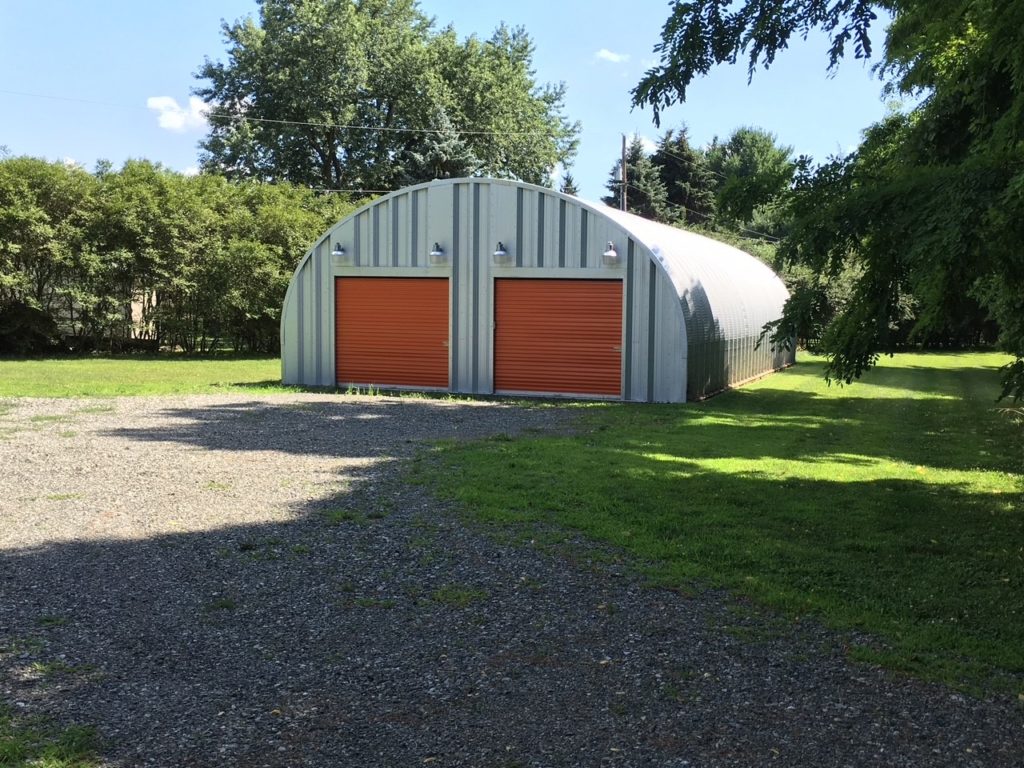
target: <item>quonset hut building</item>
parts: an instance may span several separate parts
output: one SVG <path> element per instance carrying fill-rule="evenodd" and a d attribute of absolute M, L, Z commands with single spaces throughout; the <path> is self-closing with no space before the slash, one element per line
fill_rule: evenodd
<path fill-rule="evenodd" d="M 782 282 L 769 268 L 749 254 L 715 240 L 526 183 L 468 177 L 416 185 L 379 198 L 331 227 L 302 259 L 287 290 L 281 320 L 282 380 L 288 384 L 332 386 L 360 385 L 483 394 L 561 395 L 675 403 L 701 398 L 793 363 L 794 353 L 756 345 L 764 323 L 778 318 L 788 294 Z"/>

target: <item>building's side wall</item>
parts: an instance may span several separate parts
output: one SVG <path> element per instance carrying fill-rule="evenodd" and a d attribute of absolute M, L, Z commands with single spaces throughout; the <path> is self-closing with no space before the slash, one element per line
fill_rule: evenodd
<path fill-rule="evenodd" d="M 651 314 L 662 321 L 656 323 L 655 337 L 650 345 L 653 350 L 653 393 L 645 391 L 645 398 L 657 402 L 685 402 L 687 398 L 686 389 L 688 357 L 687 331 L 678 295 L 672 283 L 660 270 L 656 270 L 653 261 L 648 260 L 648 290 L 652 292 L 656 303 Z M 650 289 L 650 273 L 656 274 L 655 285 Z"/>
<path fill-rule="evenodd" d="M 688 400 L 702 398 L 791 364 L 794 359 L 793 351 L 772 350 L 767 342 L 758 344 L 764 324 L 779 317 L 788 294 L 782 282 L 767 267 L 748 255 L 730 248 L 714 247 L 705 254 L 695 255 L 691 260 L 697 280 L 683 296 L 683 305 L 689 331 L 689 363 L 687 393 Z"/>
<path fill-rule="evenodd" d="M 604 215 L 615 221 L 647 247 L 669 277 L 682 308 L 687 348 L 685 364 L 688 398 L 701 398 L 777 369 L 793 361 L 793 352 L 778 352 L 757 344 L 764 324 L 779 318 L 788 295 L 783 283 L 772 270 L 749 254 L 724 243 L 684 230 L 672 227 L 617 210 L 605 210 Z"/>
<path fill-rule="evenodd" d="M 644 247 L 632 241 L 618 224 L 573 199 L 530 186 L 491 180 L 467 180 L 414 187 L 379 200 L 337 224 L 320 240 L 300 266 L 288 290 L 282 317 L 282 379 L 287 383 L 335 385 L 333 278 L 340 275 L 450 276 L 451 299 L 451 390 L 459 392 L 487 394 L 493 392 L 494 277 L 623 279 L 623 395 L 628 400 L 682 401 L 685 397 L 687 344 L 682 309 L 672 284 Z M 617 264 L 606 264 L 602 255 L 611 240 L 620 254 Z M 445 252 L 443 263 L 433 263 L 428 255 L 435 241 Z M 493 256 L 499 240 L 509 254 L 504 260 Z M 330 255 L 336 243 L 347 251 L 342 260 Z"/>
<path fill-rule="evenodd" d="M 685 402 L 686 361 L 687 353 L 686 330 L 678 296 L 669 279 L 646 248 L 628 238 L 625 256 L 629 279 L 624 288 L 625 346 L 623 396 L 624 400 L 655 402 Z"/>

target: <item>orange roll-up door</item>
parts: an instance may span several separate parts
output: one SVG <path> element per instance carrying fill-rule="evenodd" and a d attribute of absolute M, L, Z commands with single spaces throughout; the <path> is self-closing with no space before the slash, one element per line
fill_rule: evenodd
<path fill-rule="evenodd" d="M 622 282 L 617 280 L 523 279 L 495 279 L 494 379 L 496 391 L 574 394 L 621 395 L 622 327 Z"/>
<path fill-rule="evenodd" d="M 336 378 L 339 383 L 445 388 L 449 388 L 449 291 L 447 278 L 338 277 L 336 282 Z"/>

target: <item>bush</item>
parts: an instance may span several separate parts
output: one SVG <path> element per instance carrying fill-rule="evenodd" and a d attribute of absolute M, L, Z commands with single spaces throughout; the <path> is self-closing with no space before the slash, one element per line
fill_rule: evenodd
<path fill-rule="evenodd" d="M 0 354 L 23 356 L 50 353 L 59 351 L 61 344 L 58 326 L 52 317 L 43 311 L 20 302 L 15 302 L 0 310 Z"/>

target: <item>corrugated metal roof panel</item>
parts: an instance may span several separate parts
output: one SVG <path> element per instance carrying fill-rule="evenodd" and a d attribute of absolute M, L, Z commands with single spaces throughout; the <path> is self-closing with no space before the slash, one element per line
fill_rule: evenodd
<path fill-rule="evenodd" d="M 767 266 L 751 255 L 725 243 L 691 232 L 652 221 L 602 205 L 600 211 L 618 223 L 655 255 L 671 279 L 695 323 L 687 326 L 691 342 L 738 339 L 759 333 L 764 324 L 779 318 L 788 293 L 780 278 Z"/>

